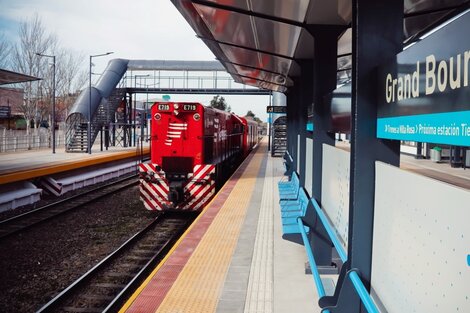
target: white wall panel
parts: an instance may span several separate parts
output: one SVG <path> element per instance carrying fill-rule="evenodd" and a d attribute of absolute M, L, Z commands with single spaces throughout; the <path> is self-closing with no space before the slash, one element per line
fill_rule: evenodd
<path fill-rule="evenodd" d="M 326 144 L 323 144 L 322 179 L 322 206 L 335 228 L 337 233 L 342 241 L 343 246 L 347 252 L 349 216 L 349 194 L 350 162 L 350 153 L 348 152 Z"/>
<path fill-rule="evenodd" d="M 306 164 L 305 183 L 305 187 L 308 192 L 310 196 L 312 196 L 312 192 L 313 168 L 313 140 L 310 138 L 306 138 Z"/>
<path fill-rule="evenodd" d="M 470 268 L 467 264 L 466 258 L 470 251 L 470 191 L 377 162 L 376 167 L 376 181 L 372 270 L 372 288 L 389 313 L 415 312 L 430 313 L 457 312 L 470 312 Z"/>

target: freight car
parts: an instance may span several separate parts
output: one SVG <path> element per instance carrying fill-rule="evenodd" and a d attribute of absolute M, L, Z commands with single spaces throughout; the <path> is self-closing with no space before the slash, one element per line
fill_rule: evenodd
<path fill-rule="evenodd" d="M 166 102 L 157 102 L 152 106 L 151 139 L 151 160 L 147 163 L 141 163 L 139 167 L 140 181 L 140 198 L 148 210 L 201 210 L 208 202 L 233 170 L 258 142 L 258 132 L 257 123 L 235 115 L 231 113 L 204 106 L 198 103 Z"/>

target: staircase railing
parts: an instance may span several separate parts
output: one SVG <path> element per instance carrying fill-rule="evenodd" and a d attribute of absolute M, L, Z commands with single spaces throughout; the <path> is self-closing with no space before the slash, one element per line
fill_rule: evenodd
<path fill-rule="evenodd" d="M 78 138 L 79 139 L 77 135 L 78 133 L 79 128 L 80 130 L 82 124 L 87 123 L 87 120 L 79 113 L 74 113 L 76 114 L 71 114 L 67 119 L 67 124 L 66 122 L 67 127 L 66 129 L 65 144 L 65 148 L 67 152 L 75 152 L 78 150 L 76 149 L 75 149 Z M 86 152 L 86 147 L 85 150 L 81 150 L 78 152 Z"/>
<path fill-rule="evenodd" d="M 116 88 L 108 98 L 103 100 L 99 106 L 97 110 L 93 116 L 91 126 L 91 146 L 94 143 L 99 133 L 103 126 L 107 126 L 111 123 L 115 122 L 114 116 L 122 101 L 125 96 L 125 89 L 120 88 Z M 122 82 L 121 80 L 120 86 L 122 86 Z"/>

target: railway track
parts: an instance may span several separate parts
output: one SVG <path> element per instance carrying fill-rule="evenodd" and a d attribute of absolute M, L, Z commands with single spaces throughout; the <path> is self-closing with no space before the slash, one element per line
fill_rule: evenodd
<path fill-rule="evenodd" d="M 89 203 L 91 203 L 103 197 L 107 196 L 134 185 L 138 184 L 138 175 L 132 175 L 99 187 L 87 191 L 73 196 L 41 207 L 17 216 L 4 220 L 0 222 L 0 240 L 2 239 L 21 232 L 34 226 L 57 217 L 65 213 L 70 212 Z"/>
<path fill-rule="evenodd" d="M 163 257 L 195 218 L 195 214 L 180 214 L 161 213 L 150 224 L 136 234 L 85 274 L 73 283 L 40 309 L 38 312 L 115 312 L 146 277 L 154 267 Z"/>

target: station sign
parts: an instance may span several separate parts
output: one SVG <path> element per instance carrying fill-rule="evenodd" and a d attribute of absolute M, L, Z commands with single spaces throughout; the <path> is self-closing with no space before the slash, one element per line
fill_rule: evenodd
<path fill-rule="evenodd" d="M 307 122 L 306 126 L 306 130 L 312 132 L 314 131 L 314 126 L 313 122 Z"/>
<path fill-rule="evenodd" d="M 0 118 L 10 118 L 11 114 L 11 107 L 9 106 L 0 106 Z"/>
<path fill-rule="evenodd" d="M 285 114 L 287 113 L 287 107 L 285 106 L 267 106 L 267 113 Z"/>
<path fill-rule="evenodd" d="M 397 55 L 395 59 L 379 68 L 378 75 L 379 86 L 378 105 L 377 134 L 379 138 L 447 144 L 465 146 L 470 146 L 470 42 L 465 29 L 470 29 L 470 9 L 448 24 L 424 38 Z"/>

